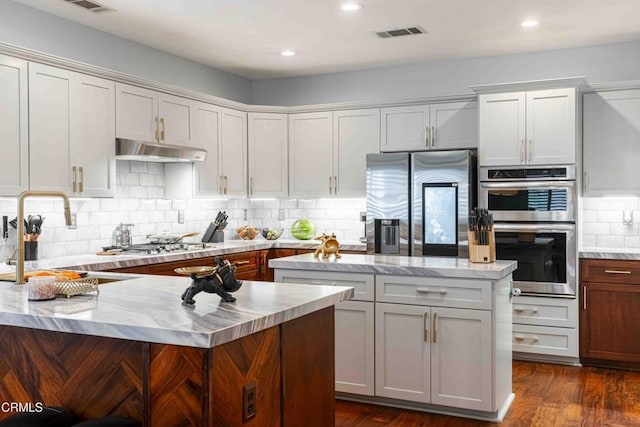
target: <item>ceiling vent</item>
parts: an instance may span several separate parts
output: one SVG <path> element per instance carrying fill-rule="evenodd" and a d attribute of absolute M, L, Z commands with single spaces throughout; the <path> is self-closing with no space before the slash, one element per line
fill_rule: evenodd
<path fill-rule="evenodd" d="M 417 26 L 413 27 L 398 29 L 390 30 L 378 32 L 374 33 L 380 38 L 390 38 L 403 36 L 414 35 L 426 34 L 427 32 L 421 28 Z"/>
<path fill-rule="evenodd" d="M 64 0 L 67 2 L 83 8 L 90 11 L 95 13 L 109 11 L 113 10 L 102 5 L 94 1 L 84 0 Z"/>

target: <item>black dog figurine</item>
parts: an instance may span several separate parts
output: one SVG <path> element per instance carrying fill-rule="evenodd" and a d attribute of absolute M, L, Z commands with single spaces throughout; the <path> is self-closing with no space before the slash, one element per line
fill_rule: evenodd
<path fill-rule="evenodd" d="M 181 298 L 184 304 L 191 305 L 195 304 L 194 296 L 203 291 L 207 293 L 216 293 L 226 302 L 235 302 L 236 298 L 230 295 L 230 292 L 236 292 L 242 285 L 241 281 L 236 280 L 235 275 L 236 266 L 225 260 L 220 257 L 215 258 L 217 266 L 212 273 L 202 277 L 198 277 L 196 273 L 191 273 L 192 283 L 184 292 Z"/>

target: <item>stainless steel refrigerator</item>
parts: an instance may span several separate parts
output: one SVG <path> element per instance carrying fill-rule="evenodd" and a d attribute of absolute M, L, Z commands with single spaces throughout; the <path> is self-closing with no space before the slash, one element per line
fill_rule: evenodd
<path fill-rule="evenodd" d="M 366 174 L 367 192 L 366 225 L 367 253 L 421 256 L 423 255 L 468 257 L 467 225 L 469 212 L 476 204 L 477 154 L 475 150 L 457 150 L 428 152 L 368 154 Z"/>

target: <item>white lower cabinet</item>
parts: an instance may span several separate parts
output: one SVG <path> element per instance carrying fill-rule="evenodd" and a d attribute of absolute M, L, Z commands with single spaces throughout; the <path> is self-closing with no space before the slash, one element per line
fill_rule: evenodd
<path fill-rule="evenodd" d="M 370 274 L 323 272 L 319 271 L 286 270 L 277 269 L 275 273 L 275 282 L 298 283 L 313 285 L 338 286 L 344 286 L 355 287 L 354 299 L 340 303 L 335 306 L 335 391 L 368 396 L 374 396 L 374 275 Z"/>
<path fill-rule="evenodd" d="M 475 410 L 491 411 L 493 406 L 492 391 L 492 348 L 491 315 L 489 311 L 394 304 L 376 303 L 376 396 Z"/>
<path fill-rule="evenodd" d="M 515 358 L 532 358 L 542 360 L 557 360 L 553 358 L 560 356 L 566 361 L 577 361 L 579 356 L 578 345 L 577 320 L 578 316 L 576 299 L 519 296 L 514 298 L 513 305 L 513 324 L 512 341 L 513 351 L 516 352 Z"/>

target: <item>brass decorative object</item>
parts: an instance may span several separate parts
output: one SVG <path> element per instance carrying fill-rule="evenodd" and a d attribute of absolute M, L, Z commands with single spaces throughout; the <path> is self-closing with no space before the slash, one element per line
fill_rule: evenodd
<path fill-rule="evenodd" d="M 339 243 L 334 233 L 333 232 L 330 236 L 324 233 L 314 239 L 322 242 L 314 254 L 314 257 L 318 257 L 321 252 L 322 254 L 322 259 L 328 259 L 332 253 L 336 259 L 341 258 L 341 256 L 339 253 Z"/>

